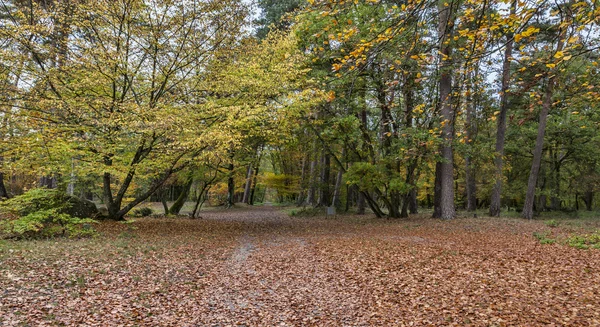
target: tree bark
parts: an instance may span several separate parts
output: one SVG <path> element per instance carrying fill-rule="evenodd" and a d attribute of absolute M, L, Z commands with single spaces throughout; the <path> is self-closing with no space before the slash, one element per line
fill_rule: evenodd
<path fill-rule="evenodd" d="M 361 215 L 365 214 L 365 209 L 366 201 L 365 196 L 362 191 L 358 193 L 357 206 L 357 214 Z"/>
<path fill-rule="evenodd" d="M 532 164 L 529 176 L 526 196 L 522 216 L 526 219 L 533 219 L 534 211 L 534 203 L 537 183 L 540 170 L 543 148 L 545 131 L 547 123 L 547 117 L 552 104 L 552 100 L 555 77 L 550 77 L 545 91 L 542 109 L 540 113 L 538 129 L 534 151 Z"/>
<path fill-rule="evenodd" d="M 254 174 L 251 191 L 250 196 L 250 205 L 254 205 L 254 201 L 256 188 L 257 186 L 259 169 L 260 167 L 258 162 L 254 168 Z M 260 163 L 260 159 L 259 157 L 259 161 Z"/>
<path fill-rule="evenodd" d="M 556 81 L 556 74 L 552 74 L 548 79 L 541 110 L 539 118 L 538 131 L 533 155 L 533 159 L 529 177 L 527 191 L 522 216 L 526 219 L 533 219 L 534 212 L 533 211 L 536 187 L 540 169 L 542 156 L 545 132 L 549 112 L 553 104 L 552 100 Z M 556 52 L 559 52 L 563 50 L 567 31 L 567 27 L 559 27 L 559 34 L 557 43 Z M 564 8 L 569 11 L 565 17 L 567 22 L 572 21 L 571 14 L 572 16 L 571 8 Z"/>
<path fill-rule="evenodd" d="M 252 182 L 253 168 L 253 164 L 249 162 L 247 170 L 246 179 L 243 197 L 242 202 L 246 204 L 250 204 L 250 195 Z"/>
<path fill-rule="evenodd" d="M 594 195 L 593 191 L 589 190 L 588 190 L 584 193 L 583 200 L 586 206 L 586 210 L 588 211 L 592 211 L 593 209 L 593 199 Z"/>
<path fill-rule="evenodd" d="M 454 122 L 454 117 L 455 113 L 452 104 L 452 71 L 451 46 L 449 42 L 454 23 L 454 13 L 453 4 L 445 1 L 440 2 L 439 24 L 438 24 L 440 39 L 441 64 L 440 73 L 439 86 L 442 123 L 442 135 L 441 156 L 443 161 L 439 164 L 440 172 L 440 219 L 452 219 L 455 217 L 454 196 L 453 154 Z"/>
<path fill-rule="evenodd" d="M 434 187 L 433 202 L 433 212 L 432 217 L 435 218 L 441 218 L 441 170 L 442 170 L 441 166 L 441 162 L 437 161 L 439 162 L 436 162 L 435 173 Z"/>
<path fill-rule="evenodd" d="M 412 189 L 411 190 L 409 196 L 409 213 L 412 214 L 418 214 L 418 208 L 417 191 L 416 187 Z"/>
<path fill-rule="evenodd" d="M 330 154 L 323 150 L 320 181 L 319 194 L 318 205 L 328 207 L 330 203 L 330 187 L 329 183 L 330 177 Z"/>
<path fill-rule="evenodd" d="M 227 195 L 226 204 L 225 204 L 227 208 L 230 208 L 234 206 L 235 198 L 234 200 L 235 192 L 235 188 L 234 171 L 234 167 L 233 163 L 230 163 L 227 168 L 229 172 L 228 171 L 227 188 Z"/>
<path fill-rule="evenodd" d="M 501 204 L 501 199 L 503 171 L 503 160 L 505 143 L 506 127 L 506 119 L 509 108 L 508 94 L 510 79 L 510 65 L 514 43 L 513 40 L 514 33 L 507 33 L 507 42 L 504 54 L 502 73 L 501 100 L 500 112 L 497 118 L 497 128 L 495 152 L 494 162 L 495 166 L 495 183 L 492 190 L 489 212 L 490 216 L 495 217 L 500 216 Z M 513 0 L 510 13 L 512 15 L 516 13 L 517 0 Z"/>
<path fill-rule="evenodd" d="M 163 207 L 164 213 L 164 215 L 169 215 L 169 208 L 167 200 L 166 192 L 163 192 L 162 196 L 161 197 L 161 203 Z"/>
<path fill-rule="evenodd" d="M 408 217 L 409 208 L 412 200 L 410 195 L 417 194 L 412 192 L 416 189 L 414 174 L 415 176 L 415 171 L 418 165 L 418 158 L 413 158 L 407 168 L 407 173 L 405 183 L 411 186 L 411 189 L 407 193 L 403 195 L 403 199 L 402 208 L 400 214 L 400 218 L 404 218 Z"/>
<path fill-rule="evenodd" d="M 343 170 L 339 168 L 336 178 L 336 182 L 334 188 L 334 192 L 333 196 L 332 205 L 333 206 L 337 208 L 341 208 L 341 193 L 343 174 Z M 342 151 L 342 157 L 343 159 L 346 155 L 346 148 L 344 147 Z"/>
<path fill-rule="evenodd" d="M 465 165 L 466 193 L 467 201 L 466 210 L 469 212 L 475 211 L 477 207 L 476 200 L 476 182 L 475 169 L 473 166 L 472 159 L 473 149 L 472 149 L 475 136 L 475 129 L 473 120 L 474 114 L 474 106 L 469 99 L 467 102 L 466 124 L 467 126 L 466 134 L 467 138 L 468 152 L 465 158 Z"/>
<path fill-rule="evenodd" d="M 188 198 L 193 182 L 193 177 L 191 173 L 184 186 L 182 191 L 179 195 L 178 197 L 169 209 L 169 213 L 171 214 L 178 215 L 183 207 Z"/>
<path fill-rule="evenodd" d="M 309 180 L 309 184 L 305 204 L 315 206 L 316 204 L 315 200 L 316 196 L 317 172 L 316 174 L 317 167 L 318 153 L 317 155 L 316 140 L 313 149 L 313 157 L 310 164 Z"/>
<path fill-rule="evenodd" d="M 309 160 L 309 155 L 307 152 L 302 159 L 301 175 L 300 182 L 300 190 L 296 203 L 297 206 L 302 206 L 306 198 L 305 192 L 307 191 L 307 164 Z"/>
<path fill-rule="evenodd" d="M 4 181 L 4 175 L 1 171 L 0 174 L 0 199 L 8 199 L 9 197 L 9 195 L 5 186 Z"/>

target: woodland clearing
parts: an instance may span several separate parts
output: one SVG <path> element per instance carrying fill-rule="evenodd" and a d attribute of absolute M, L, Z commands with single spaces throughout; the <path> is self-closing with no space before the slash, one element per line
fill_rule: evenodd
<path fill-rule="evenodd" d="M 531 235 L 551 229 L 542 222 L 503 218 L 460 218 L 449 222 L 422 217 L 399 220 L 377 219 L 371 216 L 291 217 L 277 207 L 259 207 L 205 211 L 202 219 L 166 218 L 143 218 L 125 223 L 103 222 L 98 227 L 100 236 L 90 239 L 70 240 L 2 241 L 0 249 L 0 326 L 76 325 L 81 326 L 371 326 L 482 326 L 547 325 L 596 326 L 600 324 L 599 273 L 600 250 L 581 250 L 561 244 L 544 245 Z M 555 236 L 596 227 L 594 223 L 563 223 L 552 231 Z"/>

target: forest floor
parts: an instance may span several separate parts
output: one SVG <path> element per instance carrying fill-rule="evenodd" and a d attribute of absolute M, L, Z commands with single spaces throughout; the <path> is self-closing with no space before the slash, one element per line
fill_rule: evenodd
<path fill-rule="evenodd" d="M 414 326 L 600 326 L 600 249 L 580 250 L 561 243 L 543 244 L 534 235 L 552 235 L 556 238 L 597 228 L 597 222 L 564 223 L 553 229 L 542 221 L 525 221 L 517 219 L 462 218 L 446 222 L 419 216 L 401 220 L 376 219 L 370 216 L 290 217 L 275 206 L 204 211 L 203 219 L 169 218 L 141 218 L 128 223 L 104 222 L 98 225 L 99 237 L 78 240 L 0 241 L 0 326 Z"/>

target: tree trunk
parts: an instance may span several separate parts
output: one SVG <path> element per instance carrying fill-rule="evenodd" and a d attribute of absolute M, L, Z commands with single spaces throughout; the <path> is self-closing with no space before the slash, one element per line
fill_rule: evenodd
<path fill-rule="evenodd" d="M 305 192 L 307 191 L 307 164 L 309 160 L 309 155 L 307 152 L 304 157 L 302 159 L 301 175 L 300 182 L 300 192 L 299 192 L 296 204 L 298 206 L 302 206 L 306 198 Z"/>
<path fill-rule="evenodd" d="M 400 218 L 404 218 L 408 217 L 408 209 L 410 205 L 412 191 L 416 189 L 414 174 L 415 176 L 415 171 L 418 165 L 418 158 L 412 158 L 411 162 L 407 168 L 407 173 L 405 183 L 411 186 L 411 189 L 407 193 L 403 195 L 403 199 L 402 208 L 400 214 Z"/>
<path fill-rule="evenodd" d="M 438 24 L 440 40 L 441 65 L 440 72 L 439 86 L 442 123 L 442 138 L 441 153 L 442 161 L 439 166 L 440 170 L 440 218 L 445 219 L 452 219 L 455 217 L 454 196 L 453 147 L 452 143 L 454 135 L 454 117 L 455 113 L 452 104 L 452 71 L 451 46 L 448 41 L 451 36 L 454 23 L 454 12 L 452 3 L 440 2 L 439 24 Z"/>
<path fill-rule="evenodd" d="M 409 196 L 409 213 L 412 214 L 418 214 L 418 206 L 417 195 L 417 191 L 416 187 L 412 189 L 411 190 Z"/>
<path fill-rule="evenodd" d="M 501 99 L 500 113 L 497 117 L 497 128 L 495 152 L 494 162 L 495 166 L 495 183 L 492 190 L 490 205 L 490 216 L 495 217 L 500 216 L 501 204 L 502 183 L 503 171 L 503 160 L 505 143 L 506 127 L 506 118 L 509 107 L 508 94 L 510 79 L 510 63 L 512 56 L 514 42 L 513 41 L 513 33 L 507 33 L 507 42 L 504 54 L 502 74 Z M 510 12 L 512 16 L 516 11 L 517 1 L 513 0 Z"/>
<path fill-rule="evenodd" d="M 385 215 L 381 210 L 375 199 L 374 200 L 368 192 L 361 191 L 365 200 L 365 201 L 369 206 L 376 216 L 378 218 L 383 218 Z"/>
<path fill-rule="evenodd" d="M 554 169 L 552 178 L 553 180 L 554 191 L 551 197 L 551 206 L 552 210 L 561 210 L 561 205 L 560 196 L 561 192 L 560 185 L 560 173 L 561 163 L 558 158 L 558 154 L 555 150 L 553 159 L 554 163 Z"/>
<path fill-rule="evenodd" d="M 202 206 L 206 199 L 206 193 L 208 190 L 213 181 L 216 179 L 217 173 L 215 173 L 215 177 L 209 182 L 201 182 L 202 187 L 200 188 L 200 192 L 198 193 L 194 207 L 194 208 L 191 214 L 191 218 L 195 218 L 198 217 L 198 214 Z"/>
<path fill-rule="evenodd" d="M 260 155 L 254 168 L 254 174 L 251 191 L 250 196 L 250 205 L 254 205 L 254 200 L 258 177 L 260 165 L 261 156 L 260 158 Z"/>
<path fill-rule="evenodd" d="M 228 165 L 228 169 L 227 190 L 227 197 L 226 208 L 230 208 L 234 206 L 235 198 L 234 200 L 235 192 L 234 170 L 234 166 L 232 162 Z"/>
<path fill-rule="evenodd" d="M 193 182 L 193 177 L 191 173 L 187 181 L 178 197 L 172 205 L 169 210 L 170 215 L 171 214 L 178 215 L 183 207 L 188 198 Z"/>
<path fill-rule="evenodd" d="M 167 200 L 167 192 L 163 192 L 162 196 L 161 197 L 161 203 L 163 207 L 164 213 L 164 215 L 169 215 L 169 208 Z"/>
<path fill-rule="evenodd" d="M 110 184 L 111 182 L 111 177 L 110 173 L 104 173 L 103 178 L 103 195 L 105 204 L 107 208 L 108 214 L 107 218 L 111 220 L 115 220 L 119 221 L 124 220 L 124 215 L 122 216 L 118 215 L 120 207 L 120 203 L 114 200 L 113 197 Z"/>
<path fill-rule="evenodd" d="M 339 168 L 336 178 L 336 182 L 335 182 L 333 198 L 332 202 L 332 206 L 336 207 L 337 208 L 341 208 L 341 193 L 343 174 L 343 170 Z M 342 151 L 342 157 L 343 159 L 346 155 L 346 148 L 344 147 Z"/>
<path fill-rule="evenodd" d="M 522 216 L 526 219 L 533 219 L 534 212 L 533 211 L 536 188 L 540 170 L 543 148 L 545 131 L 547 123 L 547 117 L 552 104 L 552 100 L 555 76 L 551 76 L 545 91 L 542 109 L 540 113 L 538 129 L 534 151 L 532 164 L 529 177 L 526 196 Z"/>
<path fill-rule="evenodd" d="M 318 205 L 328 207 L 330 203 L 330 188 L 329 184 L 330 176 L 330 155 L 323 149 L 320 182 Z"/>
<path fill-rule="evenodd" d="M 252 181 L 253 169 L 252 164 L 251 162 L 248 166 L 247 170 L 246 179 L 243 197 L 242 202 L 246 204 L 250 204 L 250 196 Z"/>
<path fill-rule="evenodd" d="M 476 190 L 476 184 L 474 168 L 472 167 L 471 158 L 466 156 L 465 161 L 466 185 L 467 201 L 466 210 L 471 213 L 477 209 Z"/>
<path fill-rule="evenodd" d="M 435 173 L 434 187 L 433 202 L 433 212 L 432 217 L 435 218 L 441 218 L 441 162 L 437 161 L 439 162 L 436 162 Z"/>
<path fill-rule="evenodd" d="M 365 214 L 365 210 L 366 200 L 364 195 L 363 192 L 359 192 L 358 194 L 357 205 L 357 214 L 361 215 Z"/>
<path fill-rule="evenodd" d="M 466 197 L 467 199 L 466 210 L 471 213 L 477 209 L 476 196 L 476 177 L 475 168 L 472 162 L 472 158 L 474 151 L 474 143 L 476 136 L 475 110 L 476 110 L 475 104 L 471 93 L 472 91 L 471 86 L 467 92 L 466 109 L 466 120 L 467 154 L 465 157 L 465 169 Z M 478 68 L 475 72 L 474 76 L 470 76 L 473 78 L 478 75 Z"/>
<path fill-rule="evenodd" d="M 317 162 L 318 158 L 316 146 L 316 142 L 313 149 L 313 157 L 310 164 L 309 183 L 306 200 L 306 204 L 314 206 L 316 205 L 316 196 L 317 172 L 316 174 L 317 168 Z"/>
<path fill-rule="evenodd" d="M 522 215 L 526 219 L 533 219 L 533 210 L 536 187 L 540 169 L 544 142 L 545 131 L 547 123 L 547 118 L 550 110 L 553 104 L 552 100 L 555 86 L 556 74 L 552 74 L 548 79 L 539 119 L 538 131 L 533 155 L 533 159 L 529 177 L 525 202 Z M 559 35 L 556 49 L 557 53 L 563 50 L 567 27 L 560 27 Z M 572 20 L 568 15 L 564 23 Z"/>
<path fill-rule="evenodd" d="M 593 209 L 593 199 L 594 195 L 593 191 L 589 190 L 588 190 L 584 193 L 583 200 L 586 206 L 586 210 L 588 211 L 592 211 Z"/>
<path fill-rule="evenodd" d="M 9 195 L 6 188 L 5 187 L 4 180 L 4 176 L 2 172 L 0 172 L 0 200 L 3 199 L 8 199 L 9 197 Z"/>

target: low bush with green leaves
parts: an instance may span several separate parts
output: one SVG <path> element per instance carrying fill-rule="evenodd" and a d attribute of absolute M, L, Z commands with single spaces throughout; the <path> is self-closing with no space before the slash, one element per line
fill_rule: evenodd
<path fill-rule="evenodd" d="M 142 208 L 137 208 L 133 210 L 133 216 L 138 217 L 146 217 L 151 215 L 155 212 L 154 211 L 152 208 L 146 207 L 140 207 Z"/>
<path fill-rule="evenodd" d="M 576 235 L 572 236 L 567 239 L 567 244 L 570 246 L 581 249 L 587 249 L 591 248 L 600 249 L 600 231 L 593 232 L 595 233 L 584 235 Z"/>
<path fill-rule="evenodd" d="M 42 188 L 38 188 L 27 191 L 23 194 L 7 200 L 0 203 L 0 232 L 4 237 L 21 238 L 47 237 L 62 236 L 77 237 L 92 236 L 95 232 L 91 225 L 97 221 L 87 218 L 78 218 L 65 213 L 71 205 L 66 196 L 58 190 Z"/>
<path fill-rule="evenodd" d="M 533 235 L 540 243 L 541 244 L 553 244 L 557 241 L 554 239 L 549 237 L 551 233 L 546 231 L 544 232 L 534 232 Z"/>

